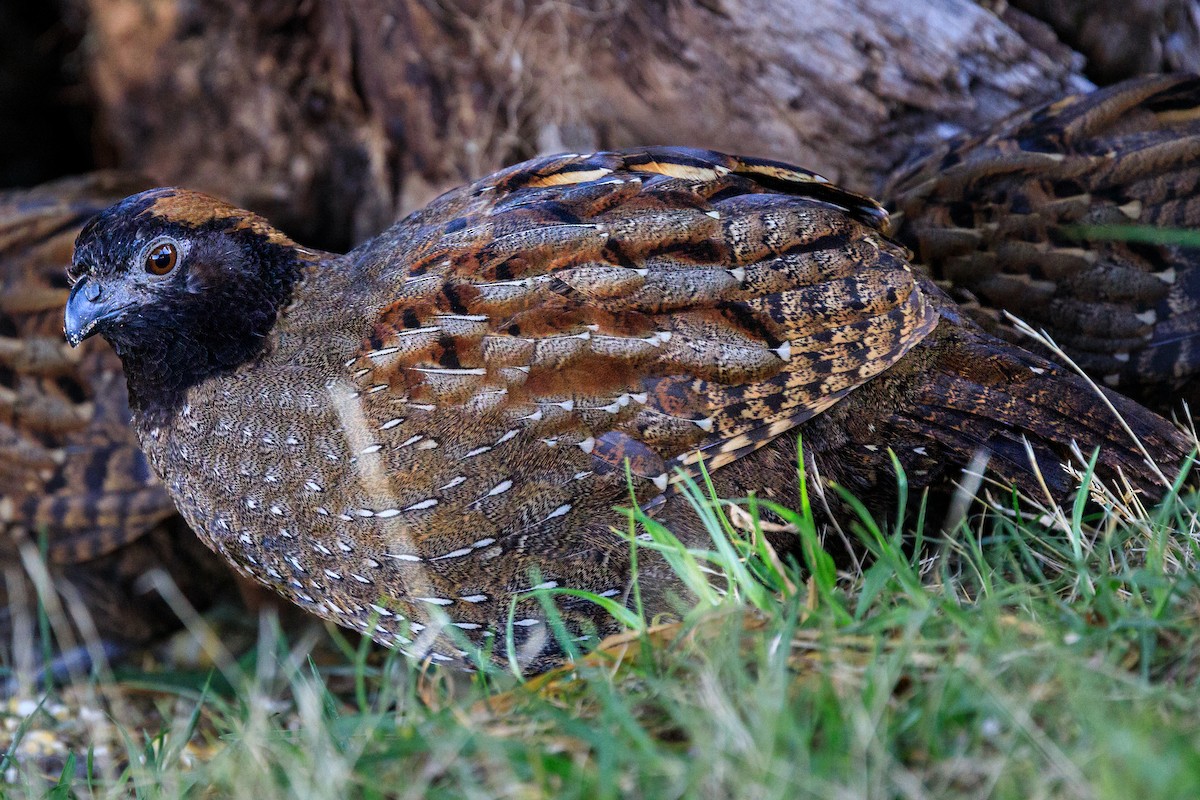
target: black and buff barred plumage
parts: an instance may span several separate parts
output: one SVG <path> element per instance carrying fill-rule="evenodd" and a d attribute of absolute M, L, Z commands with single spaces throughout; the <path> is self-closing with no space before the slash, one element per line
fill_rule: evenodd
<path fill-rule="evenodd" d="M 887 450 L 892 446 L 918 488 L 952 479 L 979 449 L 989 450 L 997 478 L 1040 493 L 1024 451 L 1027 438 L 1056 500 L 1075 488 L 1061 464 L 1074 440 L 1087 452 L 1100 446 L 1099 474 L 1110 479 L 1119 472 L 1150 494 L 1162 488 L 1100 397 L 1057 366 L 982 333 L 907 263 L 905 251 L 879 232 L 886 218 L 880 207 L 793 166 L 702 151 L 655 148 L 535 159 L 450 193 L 343 257 L 302 248 L 257 216 L 187 190 L 159 189 L 133 196 L 97 217 L 78 237 L 66 329 L 73 343 L 99 332 L 115 346 L 128 374 L 135 426 L 151 461 L 197 533 L 241 570 L 314 612 L 436 661 L 465 662 L 464 641 L 502 656 L 510 629 L 523 664 L 538 670 L 560 658 L 538 600 L 521 594 L 536 586 L 574 588 L 624 600 L 630 585 L 629 544 L 610 529 L 623 523 L 613 508 L 638 502 L 691 544 L 706 536 L 675 485 L 705 464 L 722 494 L 766 493 L 784 503 L 796 502 L 796 436 L 803 432 L 807 457 L 823 476 L 848 486 L 878 511 L 888 507 L 894 478 Z M 1168 470 L 1179 463 L 1188 443 L 1157 416 L 1113 395 L 1114 403 Z M 568 630 L 608 632 L 615 624 L 585 599 L 556 598 Z M 668 609 L 664 565 L 642 556 L 643 597 L 651 614 Z"/>
<path fill-rule="evenodd" d="M 1194 232 L 1200 222 L 1200 77 L 1185 74 L 1141 78 L 1061 101 L 1015 117 L 984 136 L 958 140 L 898 174 L 889 190 L 900 220 L 898 236 L 937 277 L 973 295 L 972 314 L 987 329 L 1016 342 L 1022 339 L 1000 313 L 1004 309 L 1047 331 L 1068 354 L 1098 380 L 1164 411 L 1178 409 L 1183 398 L 1195 409 L 1200 401 L 1200 250 L 1176 244 L 1122 241 L 1120 227 L 1134 225 Z"/>
<path fill-rule="evenodd" d="M 181 624 L 166 603 L 139 583 L 151 569 L 165 569 L 193 604 L 203 607 L 222 592 L 233 592 L 232 574 L 187 531 L 164 487 L 154 476 L 129 426 L 129 411 L 120 362 L 106 344 L 98 339 L 74 351 L 62 341 L 61 314 L 70 289 L 63 269 L 70 263 L 73 239 L 87 220 L 120 198 L 147 185 L 145 181 L 118 174 L 101 173 L 26 190 L 0 193 L 0 563 L 6 574 L 0 582 L 0 652 L 9 653 L 22 598 L 27 621 L 36 618 L 36 597 L 28 581 L 23 599 L 15 590 L 24 571 L 19 546 L 44 547 L 49 575 L 71 611 L 85 610 L 89 620 L 82 629 L 94 628 L 110 655 L 127 647 L 146 643 Z M 21 645 L 40 658 L 43 648 L 25 641 Z"/>

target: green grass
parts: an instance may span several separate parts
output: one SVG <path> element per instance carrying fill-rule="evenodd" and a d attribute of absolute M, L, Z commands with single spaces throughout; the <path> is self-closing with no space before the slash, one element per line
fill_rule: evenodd
<path fill-rule="evenodd" d="M 1081 224 L 1065 227 L 1064 232 L 1081 240 L 1124 241 L 1195 248 L 1200 248 L 1200 233 L 1190 230 L 1165 228 L 1148 225 L 1118 225 L 1114 224 L 1098 225 L 1088 225 Z"/>
<path fill-rule="evenodd" d="M 778 558 L 755 529 L 759 510 L 754 502 L 716 503 L 703 483 L 685 489 L 714 536 L 711 549 L 686 552 L 668 532 L 640 513 L 630 514 L 631 531 L 652 534 L 641 546 L 662 552 L 697 592 L 696 608 L 678 624 L 644 629 L 579 660 L 575 667 L 525 681 L 506 673 L 470 676 L 428 669 L 328 630 L 320 648 L 311 637 L 292 640 L 264 623 L 255 648 L 212 673 L 130 673 L 42 699 L 34 713 L 12 714 L 9 736 L 23 740 L 72 712 L 79 704 L 103 710 L 79 746 L 55 759 L 7 758 L 1 768 L 11 797 L 460 798 L 923 798 L 1127 798 L 1135 786 L 1140 799 L 1200 797 L 1200 585 L 1194 566 L 1198 536 L 1195 494 L 1174 494 L 1158 509 L 1143 510 L 1121 493 L 1093 486 L 1099 506 L 1040 510 L 1041 523 L 1000 509 L 974 514 L 943 540 L 934 535 L 939 521 L 924 521 L 924 546 L 907 547 L 894 522 L 861 518 L 853 533 L 873 556 L 860 571 L 838 574 L 822 549 L 808 508 L 779 510 L 801 539 L 801 564 Z"/>

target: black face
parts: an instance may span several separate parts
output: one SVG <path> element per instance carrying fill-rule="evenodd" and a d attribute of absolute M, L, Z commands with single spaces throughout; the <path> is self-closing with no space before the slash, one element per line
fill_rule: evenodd
<path fill-rule="evenodd" d="M 300 272 L 300 252 L 290 240 L 259 217 L 200 194 L 172 189 L 157 189 L 135 195 L 102 212 L 80 232 L 70 273 L 74 285 L 65 314 L 65 334 L 73 346 L 96 332 L 105 337 L 122 358 L 129 381 L 132 405 L 145 416 L 171 414 L 189 387 L 214 374 L 229 371 L 261 353 L 279 310 L 286 303 Z"/>

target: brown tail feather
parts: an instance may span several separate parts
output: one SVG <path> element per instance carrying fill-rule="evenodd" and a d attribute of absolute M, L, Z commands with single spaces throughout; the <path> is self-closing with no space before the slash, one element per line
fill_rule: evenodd
<path fill-rule="evenodd" d="M 1097 474 L 1108 481 L 1122 474 L 1135 486 L 1151 494 L 1164 488 L 1159 472 L 1173 478 L 1190 448 L 1186 438 L 1161 417 L 1120 396 L 1097 387 L 1069 371 L 1035 355 L 976 332 L 962 332 L 953 346 L 940 353 L 936 380 L 921 385 L 911 416 L 918 421 L 926 419 L 949 431 L 959 431 L 980 440 L 993 455 L 993 470 L 1028 491 L 1033 474 L 1025 445 L 1028 441 L 1051 492 L 1065 495 L 1074 488 L 1074 481 L 1058 464 L 1071 460 L 1070 445 L 1074 441 L 1086 456 L 1098 449 Z"/>
<path fill-rule="evenodd" d="M 1191 449 L 1190 441 L 1166 420 L 1125 398 L 1092 385 L 1079 376 L 1036 355 L 995 338 L 950 315 L 904 362 L 865 386 L 832 411 L 810 423 L 809 452 L 825 476 L 847 487 L 874 508 L 885 508 L 894 493 L 895 480 L 887 449 L 894 450 L 914 489 L 948 486 L 979 451 L 987 451 L 989 474 L 1035 498 L 1045 498 L 1042 481 L 1057 503 L 1068 500 L 1078 482 L 1062 465 L 1079 462 L 1070 449 L 1074 442 L 1086 457 L 1099 448 L 1096 473 L 1101 480 L 1116 483 L 1121 475 L 1148 498 L 1161 497 Z M 1118 413 L 1142 445 L 1121 425 Z M 1032 449 L 1038 470 L 1029 461 Z"/>

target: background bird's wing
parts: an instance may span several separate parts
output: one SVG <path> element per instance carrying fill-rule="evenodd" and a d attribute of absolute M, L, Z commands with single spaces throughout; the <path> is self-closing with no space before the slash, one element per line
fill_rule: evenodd
<path fill-rule="evenodd" d="M 142 179 L 114 173 L 99 173 L 82 178 L 60 181 L 31 190 L 0 193 L 0 525 L 35 535 L 45 532 L 50 560 L 63 563 L 91 560 L 133 540 L 175 511 L 168 495 L 152 476 L 128 423 L 129 411 L 120 362 L 104 342 L 94 337 L 78 351 L 70 350 L 62 336 L 62 309 L 68 296 L 66 274 L 76 233 L 91 216 L 131 192 L 147 186 Z"/>
<path fill-rule="evenodd" d="M 1048 330 L 1078 363 L 1113 386 L 1173 380 L 1200 371 L 1200 250 L 1173 245 L 1119 241 L 1120 231 L 1083 233 L 1079 226 L 1149 226 L 1194 230 L 1200 223 L 1200 78 L 1188 74 L 1137 79 L 1086 95 L 1074 96 L 1008 121 L 991 135 L 957 141 L 898 175 L 887 193 L 900 213 L 900 237 L 938 277 L 975 294 L 982 304 L 981 321 L 996 333 L 1017 338 L 998 314 L 1001 308 Z"/>
<path fill-rule="evenodd" d="M 640 501 L 660 495 L 683 474 L 718 468 L 783 434 L 892 365 L 934 328 L 937 318 L 899 249 L 878 230 L 887 218 L 876 204 L 789 165 L 694 150 L 665 148 L 544 158 L 521 164 L 440 199 L 365 251 L 360 260 L 394 276 L 395 291 L 348 368 L 373 430 L 414 454 L 409 478 L 452 458 L 463 464 L 462 475 L 412 502 L 411 509 L 438 503 L 451 491 L 475 492 L 481 500 L 512 490 L 513 461 L 522 460 L 521 477 L 562 470 L 561 481 L 622 473 L 628 458 Z M 423 470 L 415 450 L 443 448 L 442 456 Z M 564 507 L 550 501 L 537 513 L 552 514 Z"/>

